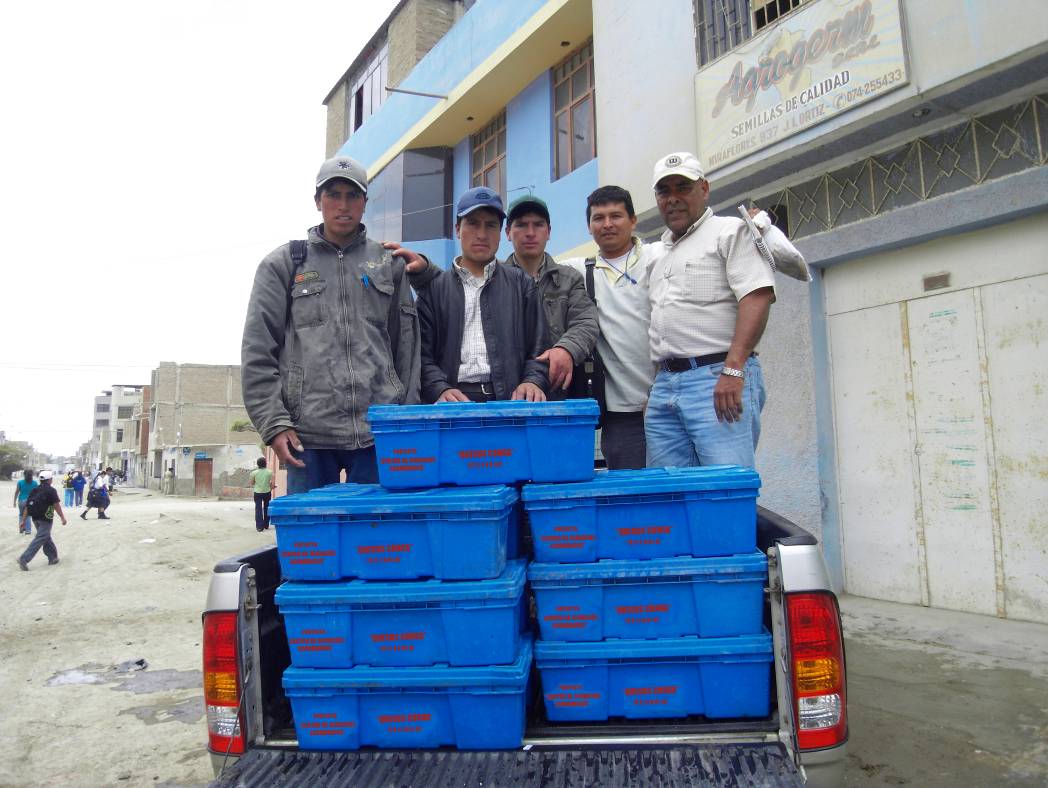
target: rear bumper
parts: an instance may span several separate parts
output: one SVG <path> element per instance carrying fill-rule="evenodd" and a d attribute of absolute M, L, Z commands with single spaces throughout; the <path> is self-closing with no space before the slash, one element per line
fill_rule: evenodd
<path fill-rule="evenodd" d="M 804 769 L 806 780 L 805 785 L 811 788 L 838 788 L 844 784 L 844 773 L 847 751 L 847 743 L 840 746 L 801 754 L 801 762 Z"/>

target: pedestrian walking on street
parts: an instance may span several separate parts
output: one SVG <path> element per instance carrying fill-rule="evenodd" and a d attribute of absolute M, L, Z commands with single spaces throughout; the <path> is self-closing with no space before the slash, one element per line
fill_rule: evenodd
<path fill-rule="evenodd" d="M 63 506 L 70 507 L 74 505 L 75 496 L 75 492 L 73 488 L 73 472 L 69 471 L 63 479 L 63 495 L 64 493 Z"/>
<path fill-rule="evenodd" d="M 275 486 L 272 472 L 267 467 L 266 458 L 258 458 L 257 463 L 257 468 L 250 473 L 250 477 L 253 483 L 253 493 L 255 508 L 255 517 L 256 531 L 261 532 L 268 529 L 270 525 L 268 509 L 272 496 L 272 491 Z"/>
<path fill-rule="evenodd" d="M 32 531 L 31 526 L 31 521 L 25 511 L 26 502 L 32 490 L 39 486 L 39 482 L 33 478 L 33 470 L 25 470 L 23 476 L 24 478 L 17 483 L 14 498 L 14 504 L 18 511 L 18 525 L 20 534 L 31 535 Z"/>
<path fill-rule="evenodd" d="M 81 519 L 87 520 L 87 515 L 92 508 L 97 508 L 98 512 L 97 519 L 111 519 L 104 513 L 110 504 L 109 489 L 109 478 L 107 473 L 103 471 L 98 474 L 91 489 L 88 494 L 86 509 L 80 514 Z"/>
<path fill-rule="evenodd" d="M 50 566 L 59 563 L 58 551 L 51 536 L 54 514 L 58 513 L 63 525 L 67 523 L 57 490 L 52 486 L 53 472 L 48 470 L 40 471 L 40 485 L 31 492 L 25 507 L 36 529 L 36 534 L 21 556 L 16 560 L 22 571 L 28 571 L 28 564 L 42 548 Z"/>
<path fill-rule="evenodd" d="M 82 473 L 79 469 L 72 480 L 72 484 L 74 492 L 74 505 L 78 507 L 83 504 L 83 491 L 88 482 Z"/>

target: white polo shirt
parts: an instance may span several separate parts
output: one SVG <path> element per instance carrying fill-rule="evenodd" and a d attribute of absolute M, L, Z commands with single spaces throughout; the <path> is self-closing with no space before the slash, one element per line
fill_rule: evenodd
<path fill-rule="evenodd" d="M 605 393 L 608 411 L 616 412 L 639 412 L 645 407 L 655 372 L 649 358 L 648 330 L 650 305 L 644 274 L 650 264 L 662 251 L 662 243 L 646 244 L 634 237 L 634 244 L 625 260 L 610 263 L 599 253 L 595 259 L 594 285 L 600 331 L 596 346 L 605 368 Z M 560 263 L 572 267 L 585 277 L 585 258 L 571 258 Z"/>
<path fill-rule="evenodd" d="M 669 229 L 661 237 L 666 250 L 648 269 L 647 279 L 651 309 L 649 333 L 651 360 L 657 363 L 672 358 L 687 358 L 728 351 L 734 336 L 739 300 L 755 290 L 774 286 L 774 272 L 758 251 L 745 223 L 739 218 L 714 216 L 710 208 L 675 242 Z"/>

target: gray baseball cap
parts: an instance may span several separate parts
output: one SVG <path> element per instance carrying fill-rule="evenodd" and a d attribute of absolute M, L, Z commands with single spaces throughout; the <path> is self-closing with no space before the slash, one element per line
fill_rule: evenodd
<path fill-rule="evenodd" d="M 329 181 L 340 178 L 348 180 L 354 183 L 366 194 L 368 181 L 366 171 L 362 165 L 354 159 L 344 156 L 336 156 L 325 161 L 321 166 L 316 179 L 316 189 L 320 189 Z"/>

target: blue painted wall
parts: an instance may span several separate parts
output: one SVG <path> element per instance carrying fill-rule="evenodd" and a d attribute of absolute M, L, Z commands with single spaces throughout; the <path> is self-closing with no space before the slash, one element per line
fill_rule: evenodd
<path fill-rule="evenodd" d="M 470 9 L 423 58 L 398 87 L 432 93 L 447 94 L 541 8 L 547 0 L 478 0 Z M 365 122 L 339 150 L 340 154 L 350 156 L 369 166 L 437 104 L 438 99 L 392 93 L 376 114 L 369 117 Z"/>
<path fill-rule="evenodd" d="M 552 182 L 552 117 L 551 76 L 547 70 L 507 103 L 506 110 L 507 202 L 530 192 L 544 199 L 550 208 L 552 233 L 547 250 L 553 256 L 590 240 L 585 220 L 585 198 L 598 184 L 598 164 L 596 158 L 561 179 Z M 457 143 L 453 150 L 453 201 L 471 186 L 470 142 L 468 136 Z M 425 252 L 433 261 L 446 267 L 458 252 L 458 240 L 437 239 L 433 241 L 411 243 L 411 247 Z M 497 255 L 503 259 L 512 252 L 512 247 L 504 235 Z"/>

